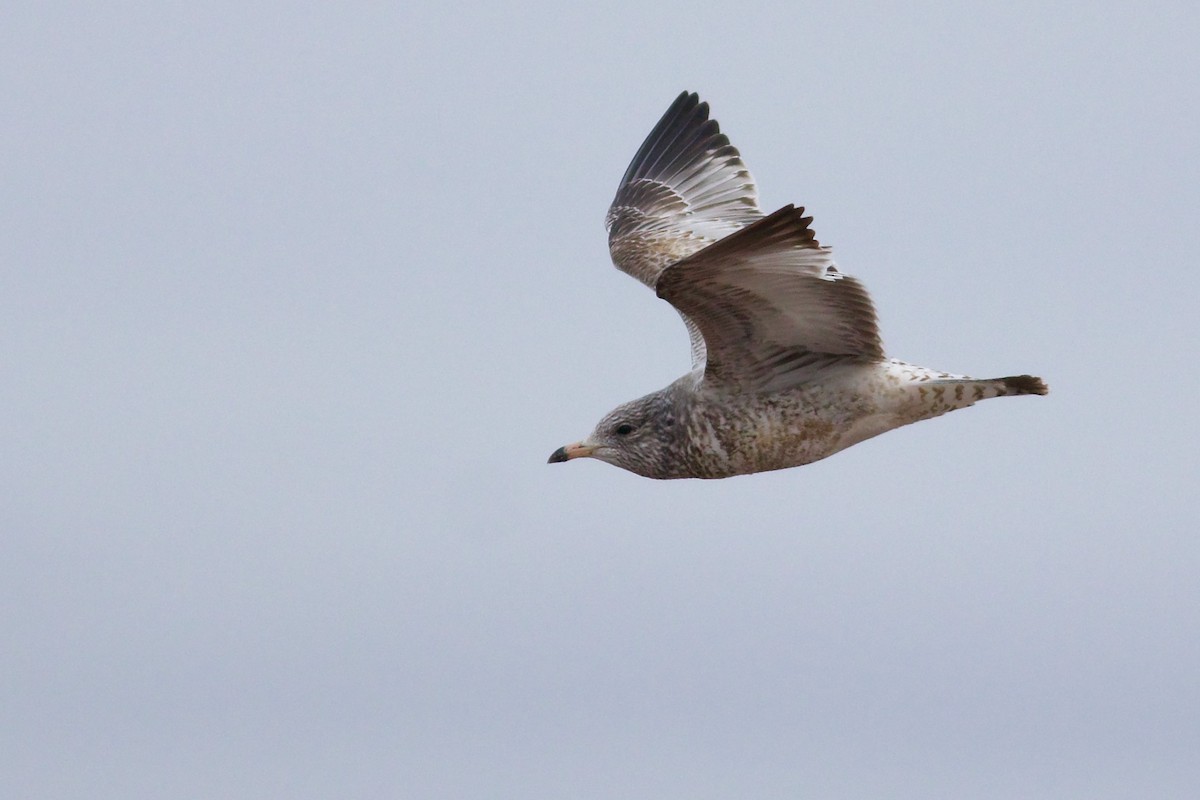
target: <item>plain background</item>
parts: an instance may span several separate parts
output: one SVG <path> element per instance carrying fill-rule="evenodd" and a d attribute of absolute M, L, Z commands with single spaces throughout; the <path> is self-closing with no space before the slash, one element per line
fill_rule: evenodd
<path fill-rule="evenodd" d="M 1200 569 L 1197 412 L 1200 13 L 1194 3 L 742 4 L 485 5 L 190 3 L 14 4 L 0 23 L 0 486 L 0 795 L 35 798 L 395 797 L 412 798 L 1187 798 L 1200 796 Z M 594 461 L 546 466 L 551 450 L 582 437 L 614 405 L 660 387 L 687 370 L 687 338 L 672 309 L 609 265 L 602 218 L 629 158 L 680 90 L 699 90 L 756 175 L 767 210 L 792 201 L 809 207 L 819 236 L 874 293 L 889 354 L 931 367 L 983 376 L 1033 372 L 1052 385 L 1050 397 L 998 401 L 888 434 L 809 467 L 718 482 L 651 482 Z"/>

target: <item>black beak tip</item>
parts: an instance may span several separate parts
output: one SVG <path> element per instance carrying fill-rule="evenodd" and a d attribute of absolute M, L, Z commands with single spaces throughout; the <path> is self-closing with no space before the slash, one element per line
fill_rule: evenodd
<path fill-rule="evenodd" d="M 549 458 L 547 463 L 558 463 L 567 461 L 569 458 L 566 452 L 565 446 L 559 448 L 553 452 Z"/>

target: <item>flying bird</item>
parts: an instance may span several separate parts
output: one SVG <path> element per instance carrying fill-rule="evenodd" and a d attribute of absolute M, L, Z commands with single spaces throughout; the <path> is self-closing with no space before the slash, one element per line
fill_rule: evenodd
<path fill-rule="evenodd" d="M 606 414 L 584 440 L 558 448 L 549 458 L 550 464 L 589 456 L 649 478 L 718 478 L 809 464 L 878 434 L 998 396 L 1048 393 L 1042 378 L 1025 375 L 980 380 L 921 367 L 885 357 L 872 302 L 862 282 L 837 270 L 830 247 L 819 245 L 803 207 L 788 205 L 766 216 L 759 207 L 755 183 L 739 154 L 695 93 L 684 92 L 674 101 L 637 152 L 622 179 L 606 218 L 612 260 L 618 268 L 647 285 L 678 310 L 690 335 L 692 370 L 665 388 L 623 404 Z"/>

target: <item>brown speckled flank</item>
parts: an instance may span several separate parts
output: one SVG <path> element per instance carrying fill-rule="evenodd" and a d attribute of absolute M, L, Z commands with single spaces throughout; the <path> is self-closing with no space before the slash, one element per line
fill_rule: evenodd
<path fill-rule="evenodd" d="M 1027 375 L 977 380 L 885 358 L 871 299 L 861 283 L 837 270 L 830 248 L 819 245 L 803 209 L 788 205 L 767 216 L 759 209 L 755 184 L 737 152 L 695 94 L 681 94 L 644 142 L 624 175 L 607 217 L 611 255 L 617 267 L 648 285 L 678 310 L 691 336 L 692 371 L 663 389 L 617 407 L 583 441 L 557 449 L 551 463 L 591 456 L 650 478 L 718 478 L 809 464 L 880 433 L 999 396 L 1048 393 L 1042 379 Z"/>

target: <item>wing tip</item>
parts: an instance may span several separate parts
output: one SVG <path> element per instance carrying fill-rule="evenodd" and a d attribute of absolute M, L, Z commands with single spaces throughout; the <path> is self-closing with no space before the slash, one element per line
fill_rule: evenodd
<path fill-rule="evenodd" d="M 760 235 L 774 239 L 793 239 L 796 246 L 807 247 L 821 247 L 812 228 L 813 216 L 805 214 L 805 207 L 789 203 L 742 230 L 746 231 L 757 227 Z"/>

